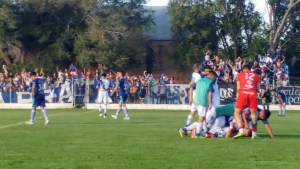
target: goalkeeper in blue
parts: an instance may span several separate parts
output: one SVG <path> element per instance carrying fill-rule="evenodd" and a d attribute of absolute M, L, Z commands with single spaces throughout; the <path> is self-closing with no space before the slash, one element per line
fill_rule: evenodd
<path fill-rule="evenodd" d="M 40 107 L 44 116 L 45 120 L 44 124 L 46 125 L 49 124 L 49 120 L 47 110 L 45 109 L 46 105 L 45 103 L 44 84 L 44 78 L 40 76 L 41 77 L 37 77 L 37 73 L 35 72 L 31 72 L 30 77 L 32 81 L 31 86 L 32 104 L 31 116 L 30 119 L 26 124 L 30 125 L 34 124 L 34 121 L 36 113 L 36 108 L 39 107 Z"/>

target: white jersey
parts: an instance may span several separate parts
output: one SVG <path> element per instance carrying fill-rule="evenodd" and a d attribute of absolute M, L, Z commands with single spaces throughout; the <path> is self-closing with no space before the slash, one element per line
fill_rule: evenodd
<path fill-rule="evenodd" d="M 98 93 L 98 97 L 97 99 L 100 104 L 108 104 L 109 102 L 109 97 L 108 92 L 110 84 L 110 81 L 107 79 L 100 79 L 97 86 L 100 87 L 97 89 L 99 89 Z"/>
<path fill-rule="evenodd" d="M 106 79 L 100 79 L 98 83 L 99 90 L 108 90 L 110 85 L 110 81 L 109 80 L 105 78 Z"/>
<path fill-rule="evenodd" d="M 217 83 L 218 80 L 216 79 L 213 83 L 212 88 L 213 86 L 213 90 L 212 105 L 215 106 L 219 106 L 220 104 L 220 94 L 219 87 Z"/>

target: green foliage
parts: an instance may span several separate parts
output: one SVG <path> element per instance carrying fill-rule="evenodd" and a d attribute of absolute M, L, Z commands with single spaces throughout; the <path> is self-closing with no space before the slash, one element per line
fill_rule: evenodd
<path fill-rule="evenodd" d="M 203 52 L 208 49 L 212 50 L 216 50 L 218 45 L 218 38 L 216 33 L 216 29 L 214 10 L 214 6 L 212 2 L 199 0 L 197 1 L 193 0 L 179 1 L 170 1 L 169 8 L 169 14 L 171 18 L 171 28 L 175 41 L 175 50 L 173 55 L 176 61 L 179 65 L 190 65 L 196 62 L 201 60 L 204 55 Z"/>
<path fill-rule="evenodd" d="M 49 69 L 53 69 L 57 66 L 68 66 L 71 62 L 75 62 L 82 67 L 88 67 L 97 65 L 100 63 L 112 68 L 119 66 L 127 66 L 141 62 L 141 57 L 146 50 L 146 46 L 143 45 L 147 39 L 144 35 L 145 29 L 152 22 L 150 12 L 143 8 L 144 0 L 128 1 L 119 1 L 77 0 L 62 0 L 54 1 L 40 0 L 22 1 L 6 0 L 4 4 L 0 4 L 0 15 L 4 15 L 7 18 L 11 15 L 10 19 L 1 18 L 0 22 L 0 39 L 4 44 L 7 39 L 3 39 L 1 35 L 7 35 L 10 31 L 18 36 L 9 36 L 14 38 L 13 40 L 21 43 L 25 54 L 24 62 L 33 64 L 44 65 Z M 132 47 L 137 43 L 141 44 L 136 48 Z M 0 44 L 0 49 L 7 49 L 2 45 Z M 5 56 L 8 56 L 8 52 L 3 52 Z M 11 63 L 16 63 L 13 59 Z M 5 22 L 9 21 L 9 25 Z"/>

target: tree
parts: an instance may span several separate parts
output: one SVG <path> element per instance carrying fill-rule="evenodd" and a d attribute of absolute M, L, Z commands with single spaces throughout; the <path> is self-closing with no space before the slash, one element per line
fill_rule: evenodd
<path fill-rule="evenodd" d="M 291 26 L 295 20 L 294 21 L 293 17 L 298 17 L 300 8 L 299 3 L 300 5 L 300 0 L 289 0 L 285 1 L 277 0 L 268 0 L 269 10 L 269 31 L 270 29 L 269 35 L 269 39 L 270 51 L 274 53 L 276 46 L 278 43 L 280 39 L 284 39 L 290 30 Z M 292 15 L 295 14 L 297 15 Z"/>
<path fill-rule="evenodd" d="M 150 12 L 144 9 L 145 0 L 125 1 L 107 0 L 103 1 L 97 0 L 58 0 L 54 1 L 42 0 L 32 0 L 28 1 L 22 0 L 0 0 L 0 54 L 7 64 L 16 63 L 26 63 L 26 65 L 40 65 L 44 66 L 50 70 L 58 66 L 66 67 L 72 62 L 77 62 L 77 65 L 84 67 L 92 66 L 97 67 L 99 62 L 112 68 L 127 66 L 143 62 L 147 48 L 146 44 L 147 38 L 144 33 L 151 22 L 151 17 Z"/>
<path fill-rule="evenodd" d="M 198 61 L 201 61 L 204 55 L 204 51 L 209 49 L 212 50 L 217 50 L 218 44 L 218 38 L 216 33 L 216 29 L 214 10 L 214 6 L 213 2 L 209 1 L 197 0 L 171 0 L 169 4 L 169 13 L 171 20 L 171 28 L 175 42 L 175 50 L 173 54 L 176 63 L 180 65 L 190 65 Z"/>
<path fill-rule="evenodd" d="M 244 50 L 246 51 L 252 44 L 253 38 L 254 36 L 258 37 L 262 29 L 261 28 L 262 23 L 261 18 L 262 18 L 259 12 L 255 11 L 255 6 L 251 1 L 231 0 L 216 0 L 215 4 L 216 10 L 216 14 L 218 30 L 218 35 L 223 48 L 229 56 L 233 54 L 235 56 L 242 54 Z"/>

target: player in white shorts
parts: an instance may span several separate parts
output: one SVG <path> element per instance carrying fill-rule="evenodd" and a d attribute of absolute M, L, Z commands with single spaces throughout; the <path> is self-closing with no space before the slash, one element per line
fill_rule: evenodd
<path fill-rule="evenodd" d="M 197 110 L 197 108 L 194 103 L 194 102 L 191 101 L 192 100 L 194 100 L 196 94 L 195 85 L 198 80 L 201 79 L 200 69 L 199 64 L 195 63 L 193 66 L 194 72 L 192 74 L 191 81 L 189 85 L 190 85 L 189 96 L 193 98 L 188 99 L 190 100 L 190 103 L 191 107 L 190 113 L 187 118 L 186 125 L 187 126 L 189 126 L 190 125 Z"/>
<path fill-rule="evenodd" d="M 97 85 L 98 93 L 98 97 L 97 99 L 100 104 L 99 109 L 99 117 L 101 117 L 103 116 L 102 111 L 102 105 L 103 103 L 105 107 L 104 108 L 104 118 L 108 117 L 107 116 L 107 105 L 109 102 L 109 95 L 108 93 L 110 85 L 110 81 L 106 78 L 106 74 L 104 73 L 101 74 L 101 79 L 99 81 Z"/>

